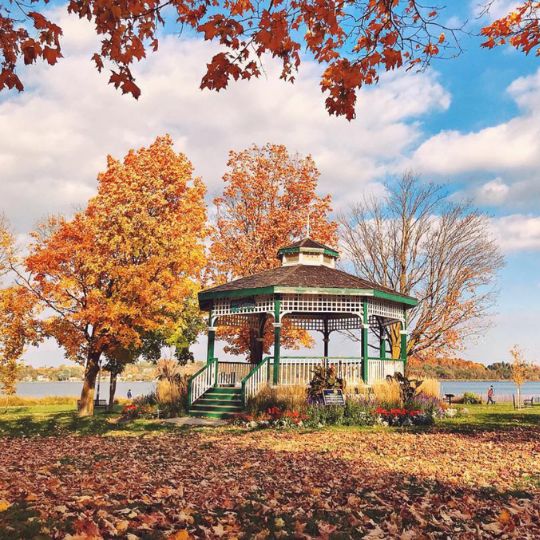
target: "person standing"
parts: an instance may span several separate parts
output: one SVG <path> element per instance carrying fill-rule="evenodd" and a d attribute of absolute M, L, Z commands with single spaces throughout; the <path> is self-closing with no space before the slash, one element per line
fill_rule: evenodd
<path fill-rule="evenodd" d="M 495 403 L 494 398 L 493 400 L 494 394 L 494 389 L 493 385 L 490 385 L 490 386 L 487 393 L 487 405 L 492 404 L 494 405 Z"/>
<path fill-rule="evenodd" d="M 128 399 L 132 399 L 132 394 L 131 389 L 128 389 L 127 396 Z"/>

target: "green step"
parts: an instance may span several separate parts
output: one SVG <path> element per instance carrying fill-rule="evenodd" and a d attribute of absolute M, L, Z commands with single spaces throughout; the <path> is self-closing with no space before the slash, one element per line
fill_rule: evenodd
<path fill-rule="evenodd" d="M 189 411 L 190 415 L 200 417 L 224 419 L 233 417 L 243 412 L 242 392 L 240 388 L 212 387 L 205 392 L 196 402 L 192 404 Z"/>
<path fill-rule="evenodd" d="M 200 403 L 203 405 L 216 405 L 218 406 L 223 405 L 231 407 L 242 407 L 243 404 L 241 399 L 215 399 L 203 397 L 197 400 L 196 403 Z"/>
<path fill-rule="evenodd" d="M 217 412 L 241 412 L 243 407 L 235 405 L 208 405 L 197 401 L 192 405 L 191 410 L 194 411 Z"/>

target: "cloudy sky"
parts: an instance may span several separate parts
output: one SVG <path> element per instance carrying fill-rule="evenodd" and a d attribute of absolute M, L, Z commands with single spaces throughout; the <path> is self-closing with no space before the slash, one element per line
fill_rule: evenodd
<path fill-rule="evenodd" d="M 282 143 L 301 153 L 311 153 L 321 171 L 320 192 L 332 194 L 337 211 L 367 191 L 381 192 L 383 182 L 411 168 L 428 179 L 446 184 L 453 198 L 469 198 L 491 216 L 491 227 L 505 253 L 507 264 L 499 276 L 500 302 L 492 317 L 493 328 L 467 347 L 462 357 L 487 362 L 508 360 L 508 348 L 519 342 L 533 359 L 539 360 L 537 322 L 540 318 L 540 61 L 509 50 L 481 51 L 477 37 L 463 37 L 464 54 L 455 60 L 436 62 L 428 71 L 418 74 L 398 72 L 385 75 L 378 86 L 361 92 L 355 122 L 327 116 L 318 84 L 320 68 L 306 60 L 294 86 L 280 81 L 272 61 L 266 62 L 266 76 L 257 81 L 236 83 L 220 93 L 199 90 L 199 82 L 213 51 L 211 46 L 199 40 L 164 35 L 158 51 L 137 67 L 138 81 L 143 93 L 138 102 L 107 85 L 107 73 L 99 75 L 88 60 L 98 44 L 90 26 L 66 14 L 57 6 L 52 13 L 64 30 L 64 58 L 53 68 L 39 64 L 23 72 L 26 92 L 0 94 L 0 206 L 22 238 L 38 220 L 51 213 L 71 213 L 96 191 L 96 174 L 104 168 L 107 153 L 120 158 L 131 148 L 147 145 L 159 134 L 170 133 L 178 150 L 186 153 L 208 186 L 209 200 L 220 192 L 228 150 L 269 142 Z M 50 342 L 29 352 L 26 358 L 36 364 L 58 364 L 63 356 Z M 460 7 L 451 14 L 455 21 L 470 19 L 472 28 L 478 28 L 475 1 L 456 2 Z M 499 1 L 494 8 L 502 12 L 510 2 Z M 204 350 L 201 342 L 195 352 Z"/>

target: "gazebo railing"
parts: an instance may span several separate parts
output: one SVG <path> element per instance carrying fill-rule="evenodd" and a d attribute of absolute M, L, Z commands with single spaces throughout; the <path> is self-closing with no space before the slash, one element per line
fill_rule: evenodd
<path fill-rule="evenodd" d="M 280 360 L 278 384 L 287 386 L 298 385 L 307 385 L 312 380 L 314 367 L 322 365 L 335 366 L 338 377 L 343 378 L 350 385 L 355 385 L 362 382 L 362 357 L 345 357 L 283 356 Z M 393 375 L 397 372 L 404 373 L 403 361 L 399 359 L 381 358 L 368 358 L 368 385 L 378 380 L 384 380 L 387 375 Z"/>
<path fill-rule="evenodd" d="M 269 384 L 270 373 L 269 368 L 271 365 L 271 361 L 273 361 L 273 357 L 265 357 L 262 362 L 254 367 L 247 376 L 242 379 L 241 383 L 243 400 L 245 404 L 249 398 L 254 396 L 265 386 Z"/>
<path fill-rule="evenodd" d="M 240 384 L 243 379 L 250 373 L 254 366 L 252 363 L 246 362 L 223 361 L 219 361 L 218 366 L 217 384 L 234 385 Z"/>
<path fill-rule="evenodd" d="M 338 375 L 351 383 L 357 382 L 361 379 L 362 371 L 362 361 L 360 357 L 320 357 L 282 356 L 280 360 L 278 384 L 287 386 L 298 385 L 306 385 L 312 380 L 314 367 L 323 365 L 330 366 L 334 366 Z"/>
<path fill-rule="evenodd" d="M 404 375 L 404 363 L 402 359 L 382 358 L 370 358 L 368 360 L 368 384 L 371 385 L 376 381 L 383 380 L 388 376 L 393 376 L 398 372 Z"/>
<path fill-rule="evenodd" d="M 189 407 L 210 388 L 216 384 L 218 369 L 218 359 L 213 357 L 206 365 L 193 375 L 189 381 L 188 392 L 188 403 Z"/>

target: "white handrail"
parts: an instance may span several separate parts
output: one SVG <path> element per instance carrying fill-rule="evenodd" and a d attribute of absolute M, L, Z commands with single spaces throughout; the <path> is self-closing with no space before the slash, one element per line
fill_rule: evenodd
<path fill-rule="evenodd" d="M 215 385 L 217 372 L 216 368 L 218 360 L 216 359 L 212 359 L 204 367 L 191 377 L 189 381 L 188 400 L 189 407 L 210 388 Z"/>
<path fill-rule="evenodd" d="M 268 384 L 269 371 L 268 373 L 269 365 L 269 360 L 273 357 L 266 357 L 261 363 L 254 367 L 251 371 L 242 381 L 242 395 L 245 404 L 248 399 L 258 394 L 261 389 Z"/>

